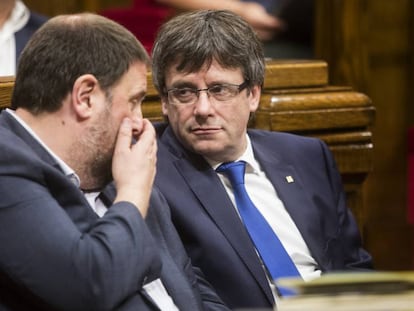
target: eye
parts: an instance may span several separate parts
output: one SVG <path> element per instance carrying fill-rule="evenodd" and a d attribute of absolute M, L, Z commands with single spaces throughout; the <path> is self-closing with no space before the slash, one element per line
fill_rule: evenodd
<path fill-rule="evenodd" d="M 208 89 L 211 94 L 219 95 L 226 94 L 228 93 L 228 89 L 225 85 L 219 84 L 218 85 L 214 85 Z"/>
<path fill-rule="evenodd" d="M 188 88 L 179 88 L 171 90 L 171 94 L 173 98 L 174 99 L 179 102 L 182 103 L 188 103 L 193 101 L 197 96 L 197 91 L 196 89 Z"/>
<path fill-rule="evenodd" d="M 196 93 L 196 90 L 189 88 L 178 88 L 173 91 L 174 96 L 179 97 L 186 97 L 191 96 Z"/>

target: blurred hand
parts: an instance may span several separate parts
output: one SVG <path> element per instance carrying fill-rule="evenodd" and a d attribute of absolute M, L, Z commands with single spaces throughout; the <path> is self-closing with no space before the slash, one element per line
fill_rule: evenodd
<path fill-rule="evenodd" d="M 255 30 L 260 40 L 264 41 L 268 41 L 272 39 L 285 28 L 283 21 L 272 15 L 267 12 L 262 5 L 254 2 L 240 2 L 240 7 L 239 12 L 235 12 L 238 14 L 248 22 Z"/>
<path fill-rule="evenodd" d="M 149 120 L 138 118 L 131 119 L 125 118 L 120 127 L 114 152 L 112 168 L 113 177 L 117 188 L 117 196 L 114 202 L 124 201 L 128 201 L 136 205 L 144 218 L 147 213 L 149 200 L 156 172 L 156 159 L 157 145 L 155 131 Z M 136 143 L 131 143 L 134 138 Z"/>

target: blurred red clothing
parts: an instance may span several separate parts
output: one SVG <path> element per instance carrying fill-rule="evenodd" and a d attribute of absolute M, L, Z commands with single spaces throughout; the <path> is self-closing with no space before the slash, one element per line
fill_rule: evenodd
<path fill-rule="evenodd" d="M 149 54 L 150 54 L 157 32 L 162 23 L 169 18 L 173 14 L 174 10 L 158 4 L 151 0 L 134 0 L 132 7 L 124 8 L 111 8 L 100 11 L 99 14 L 119 23 L 132 32 L 144 46 Z"/>

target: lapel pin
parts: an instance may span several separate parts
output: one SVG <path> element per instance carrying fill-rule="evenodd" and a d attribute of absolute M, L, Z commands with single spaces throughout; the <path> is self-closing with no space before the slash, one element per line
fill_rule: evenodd
<path fill-rule="evenodd" d="M 287 182 L 289 183 L 293 183 L 294 181 L 293 177 L 289 175 L 290 176 L 287 176 L 285 177 Z"/>

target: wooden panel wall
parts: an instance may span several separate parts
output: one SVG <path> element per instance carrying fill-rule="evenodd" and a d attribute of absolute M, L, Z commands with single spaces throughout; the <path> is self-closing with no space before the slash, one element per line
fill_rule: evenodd
<path fill-rule="evenodd" d="M 318 58 L 326 60 L 329 65 L 331 84 L 350 85 L 356 90 L 366 93 L 371 98 L 376 109 L 376 119 L 373 131 L 374 152 L 373 159 L 373 171 L 369 175 L 364 187 L 365 218 L 367 221 L 364 228 L 366 245 L 373 255 L 378 269 L 393 269 L 398 270 L 411 269 L 413 251 L 411 239 L 411 229 L 407 222 L 406 199 L 407 195 L 406 172 L 407 146 L 406 135 L 410 120 L 414 120 L 412 107 L 413 91 L 413 45 L 412 23 L 414 12 L 414 2 L 409 0 L 390 1 L 386 0 L 318 0 L 316 24 L 316 54 Z"/>

